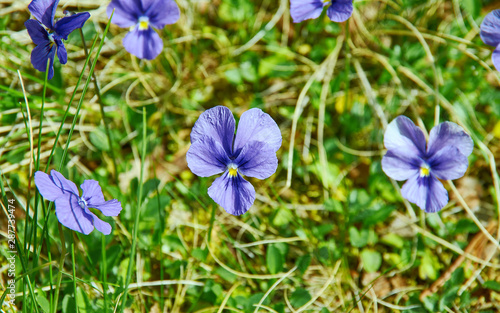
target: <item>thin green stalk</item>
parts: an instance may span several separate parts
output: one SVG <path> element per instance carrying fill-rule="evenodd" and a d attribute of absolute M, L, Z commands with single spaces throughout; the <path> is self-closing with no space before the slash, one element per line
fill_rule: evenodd
<path fill-rule="evenodd" d="M 56 287 L 54 299 L 53 313 L 56 313 L 60 289 L 62 278 L 62 274 L 64 265 L 64 261 L 66 253 L 66 247 L 64 235 L 62 227 L 60 223 L 58 223 L 59 236 L 60 236 L 62 248 L 61 252 L 61 256 L 59 262 L 58 272 L 56 280 Z"/>
<path fill-rule="evenodd" d="M 112 144 L 112 140 L 109 125 L 105 116 L 104 107 L 104 102 L 101 95 L 101 91 L 97 81 L 97 76 L 96 78 L 95 72 L 92 72 L 92 76 L 94 83 L 94 87 L 98 100 L 100 107 L 101 116 L 104 123 L 106 133 L 110 150 L 109 151 L 113 166 L 113 180 L 116 181 L 117 174 L 117 169 L 116 158 L 115 160 Z M 80 27 L 80 33 L 83 47 L 87 58 L 89 55 L 87 49 L 83 32 L 83 31 Z"/>
<path fill-rule="evenodd" d="M 122 303 L 120 312 L 124 313 L 127 297 L 128 291 L 128 287 L 130 283 L 132 273 L 132 269 L 134 261 L 134 257 L 136 249 L 137 238 L 138 228 L 140 213 L 142 205 L 143 182 L 144 176 L 144 169 L 146 150 L 146 133 L 147 128 L 146 117 L 146 111 L 143 106 L 143 134 L 142 143 L 141 164 L 139 184 L 139 188 L 138 201 L 137 211 L 135 215 L 135 219 L 133 233 L 132 244 L 127 271 L 126 280 L 124 288 L 124 292 L 122 298 Z"/>
<path fill-rule="evenodd" d="M 74 300 L 75 309 L 74 307 L 74 312 L 76 313 L 78 312 L 78 308 L 76 298 L 77 289 L 76 288 L 76 276 L 75 263 L 74 244 L 72 241 L 71 245 L 72 263 L 73 282 L 74 296 L 75 302 Z"/>
<path fill-rule="evenodd" d="M 107 302 L 108 304 L 107 293 L 107 266 L 106 253 L 106 249 L 105 236 L 101 234 L 101 255 L 102 257 L 101 262 L 102 282 L 103 289 L 104 305 L 104 313 L 108 313 L 108 307 Z"/>
<path fill-rule="evenodd" d="M 164 226 L 162 212 L 161 207 L 160 192 L 159 194 L 158 184 L 156 184 L 156 190 L 158 206 L 158 211 L 160 228 L 159 247 L 160 271 L 160 280 L 164 281 L 163 280 L 164 278 L 163 259 L 163 253 L 161 252 L 162 244 L 162 237 L 164 230 Z M 163 298 L 164 290 L 164 286 L 162 283 L 160 286 L 160 310 L 163 311 L 164 309 L 164 302 Z M 157 178 L 156 175 L 156 171 L 155 174 L 155 179 Z"/>

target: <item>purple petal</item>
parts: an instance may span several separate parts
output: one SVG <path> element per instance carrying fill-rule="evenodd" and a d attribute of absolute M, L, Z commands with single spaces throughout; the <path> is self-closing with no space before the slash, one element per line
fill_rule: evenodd
<path fill-rule="evenodd" d="M 278 165 L 278 160 L 276 156 L 276 152 L 265 142 L 253 141 L 243 147 L 237 158 L 233 161 L 237 166 L 238 170 L 242 175 L 264 179 L 269 177 L 275 173 Z"/>
<path fill-rule="evenodd" d="M 211 137 L 224 148 L 228 156 L 232 156 L 232 147 L 235 129 L 235 120 L 232 113 L 227 107 L 221 106 L 217 106 L 203 112 L 193 126 L 190 137 L 192 145 L 193 144 L 200 139 L 205 136 Z"/>
<path fill-rule="evenodd" d="M 486 16 L 480 26 L 480 36 L 483 42 L 491 46 L 496 47 L 500 44 L 500 9 L 494 10 L 488 14 Z"/>
<path fill-rule="evenodd" d="M 500 72 L 500 43 L 494 51 L 492 55 L 492 60 L 494 65 L 498 72 L 499 70 Z"/>
<path fill-rule="evenodd" d="M 84 23 L 89 19 L 90 15 L 88 12 L 78 13 L 73 15 L 64 17 L 55 23 L 55 32 L 61 37 L 65 40 L 67 40 L 70 33 L 76 29 L 83 27 Z"/>
<path fill-rule="evenodd" d="M 394 179 L 399 181 L 406 180 L 415 174 L 419 172 L 420 166 L 422 162 L 420 159 L 416 158 L 409 157 L 406 153 L 401 153 L 397 150 L 389 150 L 382 159 L 382 168 L 386 175 Z"/>
<path fill-rule="evenodd" d="M 46 199 L 50 201 L 55 201 L 56 199 L 64 194 L 63 190 L 55 184 L 51 177 L 47 174 L 41 171 L 37 171 L 35 174 L 35 184 L 41 195 Z"/>
<path fill-rule="evenodd" d="M 59 0 L 33 0 L 28 6 L 29 11 L 31 12 L 36 19 L 42 23 L 48 28 L 54 30 L 54 18 L 56 10 Z"/>
<path fill-rule="evenodd" d="M 78 203 L 78 196 L 71 194 L 65 194 L 55 200 L 56 211 L 56 215 L 60 223 L 66 227 L 84 234 L 86 235 L 90 233 L 94 229 L 92 216 L 88 214 L 82 209 Z"/>
<path fill-rule="evenodd" d="M 394 150 L 407 159 L 418 157 L 423 157 L 425 154 L 426 141 L 423 132 L 417 127 L 414 124 L 410 119 L 405 116 L 398 116 L 388 125 L 384 135 L 384 141 L 385 147 L 389 150 Z"/>
<path fill-rule="evenodd" d="M 87 214 L 88 214 L 92 217 L 93 225 L 96 229 L 105 235 L 109 235 L 111 233 L 112 229 L 111 225 L 109 223 L 105 222 L 100 219 L 93 213 L 91 211 L 87 209 Z"/>
<path fill-rule="evenodd" d="M 130 53 L 141 59 L 146 59 L 151 60 L 155 58 L 160 54 L 163 49 L 163 43 L 161 39 L 157 33 L 150 27 L 146 30 L 140 30 L 137 25 L 133 30 L 128 33 L 123 40 L 123 44 L 126 50 Z"/>
<path fill-rule="evenodd" d="M 112 18 L 112 23 L 120 27 L 124 28 L 128 28 L 137 24 L 140 15 L 142 14 L 139 5 L 139 1 L 135 0 L 112 0 L 108 6 L 106 11 L 108 17 L 111 17 L 111 13 L 115 10 Z"/>
<path fill-rule="evenodd" d="M 45 45 L 43 44 L 37 46 L 32 50 L 31 57 L 31 62 L 34 68 L 42 72 L 46 72 L 47 60 L 51 59 L 50 60 L 48 78 L 49 80 L 53 78 L 54 72 L 53 66 L 56 50 L 56 45 L 48 41 Z"/>
<path fill-rule="evenodd" d="M 469 156 L 472 152 L 474 144 L 470 136 L 464 131 L 462 127 L 452 122 L 444 122 L 439 124 L 430 131 L 429 137 L 428 152 L 427 154 L 430 158 L 440 150 L 448 146 L 453 146 L 457 148 L 465 157 Z"/>
<path fill-rule="evenodd" d="M 307 19 L 314 19 L 320 16 L 322 12 L 323 8 L 327 4 L 321 0 L 290 0 L 290 14 L 295 24 L 303 21 Z"/>
<path fill-rule="evenodd" d="M 99 204 L 105 202 L 101 187 L 100 186 L 98 181 L 92 180 L 85 180 L 80 186 L 83 191 L 82 198 L 86 201 L 88 206 L 91 207 L 90 203 L 91 203 Z"/>
<path fill-rule="evenodd" d="M 189 149 L 186 155 L 188 166 L 194 174 L 203 177 L 207 177 L 224 172 L 230 162 L 229 157 L 221 144 L 212 137 L 207 136 L 203 136 L 193 143 Z"/>
<path fill-rule="evenodd" d="M 468 161 L 467 157 L 462 154 L 456 147 L 452 146 L 446 146 L 446 147 L 437 151 L 428 161 L 432 174 L 441 179 L 445 180 L 458 179 L 464 175 L 468 167 Z"/>
<path fill-rule="evenodd" d="M 208 195 L 218 204 L 223 207 L 226 212 L 237 216 L 245 213 L 253 205 L 255 198 L 255 188 L 238 174 L 234 177 L 229 177 L 229 172 L 227 171 L 220 177 L 218 177 L 208 189 Z"/>
<path fill-rule="evenodd" d="M 327 14 L 330 19 L 331 20 L 335 22 L 343 22 L 350 18 L 350 15 L 351 17 L 353 11 L 353 7 L 352 0 L 332 0 L 332 2 L 330 6 L 327 11 Z"/>
<path fill-rule="evenodd" d="M 177 22 L 180 16 L 180 11 L 178 6 L 174 0 L 141 0 L 143 7 L 145 10 L 145 14 L 149 19 L 149 23 L 154 27 L 158 29 L 162 29 L 167 25 Z"/>
<path fill-rule="evenodd" d="M 67 52 L 63 42 L 59 39 L 57 39 L 55 40 L 57 47 L 57 55 L 61 64 L 66 64 L 67 62 Z"/>
<path fill-rule="evenodd" d="M 32 40 L 35 45 L 44 45 L 50 42 L 47 31 L 38 21 L 33 19 L 28 19 L 24 24 L 27 29 L 28 33 Z"/>
<path fill-rule="evenodd" d="M 99 204 L 89 203 L 88 206 L 99 210 L 106 216 L 116 216 L 120 213 L 122 209 L 121 202 L 115 199 L 112 199 Z"/>
<path fill-rule="evenodd" d="M 448 194 L 441 182 L 432 175 L 421 177 L 419 173 L 408 179 L 401 189 L 402 196 L 411 202 L 417 205 L 428 213 L 433 213 L 442 209 L 448 202 Z"/>
<path fill-rule="evenodd" d="M 269 114 L 265 113 L 260 109 L 254 108 L 243 113 L 239 122 L 234 144 L 234 155 L 237 155 L 242 148 L 248 143 L 254 141 L 265 142 L 273 151 L 277 151 L 281 147 L 282 139 L 281 131 L 276 123 Z"/>
<path fill-rule="evenodd" d="M 71 181 L 67 179 L 60 173 L 55 170 L 51 170 L 51 173 L 52 179 L 56 185 L 64 191 L 72 193 L 78 197 L 79 193 L 77 186 Z"/>

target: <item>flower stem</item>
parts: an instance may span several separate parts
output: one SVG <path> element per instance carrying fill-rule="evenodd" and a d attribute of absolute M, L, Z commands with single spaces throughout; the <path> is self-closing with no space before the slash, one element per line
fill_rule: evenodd
<path fill-rule="evenodd" d="M 66 253 L 66 247 L 64 235 L 62 227 L 60 223 L 58 223 L 59 236 L 61 240 L 61 244 L 62 248 L 61 255 L 59 262 L 58 272 L 56 280 L 56 287 L 54 301 L 53 309 L 53 313 L 57 313 L 57 307 L 60 289 L 62 278 L 62 274 L 64 265 L 64 261 Z"/>
<path fill-rule="evenodd" d="M 104 109 L 104 102 L 102 98 L 100 88 L 98 84 L 96 74 L 95 76 L 95 70 L 91 72 L 93 83 L 94 81 L 94 87 L 98 100 L 100 106 L 100 110 L 103 122 L 104 122 L 105 130 L 108 139 L 110 158 L 111 156 L 113 167 L 113 174 L 112 176 L 114 181 L 116 181 L 117 175 L 117 166 L 113 151 L 111 134 L 109 129 L 109 125 L 106 119 Z M 84 51 L 87 58 L 89 56 L 82 28 L 79 29 Z M 91 62 L 89 62 L 90 67 Z"/>

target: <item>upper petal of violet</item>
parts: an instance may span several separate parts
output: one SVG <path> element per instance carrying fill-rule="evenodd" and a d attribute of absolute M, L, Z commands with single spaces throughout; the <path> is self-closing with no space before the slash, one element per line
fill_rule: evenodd
<path fill-rule="evenodd" d="M 92 216 L 86 213 L 82 207 L 78 204 L 79 197 L 74 194 L 67 193 L 60 197 L 55 200 L 56 215 L 60 223 L 66 227 L 84 234 L 86 235 L 90 233 L 94 229 Z"/>
<path fill-rule="evenodd" d="M 147 16 L 151 25 L 156 28 L 161 29 L 170 24 L 176 23 L 180 17 L 180 12 L 179 8 L 177 4 L 174 0 L 141 0 L 144 10 L 145 8 L 144 16 Z"/>
<path fill-rule="evenodd" d="M 123 44 L 126 50 L 130 53 L 141 59 L 146 59 L 151 60 L 155 58 L 160 54 L 163 49 L 163 43 L 159 35 L 155 32 L 153 28 L 149 27 L 145 30 L 140 30 L 138 25 L 125 36 L 123 40 Z"/>
<path fill-rule="evenodd" d="M 500 72 L 500 43 L 494 51 L 492 55 L 492 60 L 494 65 L 498 72 L 499 70 Z"/>
<path fill-rule="evenodd" d="M 409 178 L 419 171 L 421 164 L 421 159 L 409 155 L 403 151 L 401 152 L 396 149 L 388 150 L 382 159 L 382 168 L 386 175 L 398 181 L 405 180 Z"/>
<path fill-rule="evenodd" d="M 496 47 L 500 44 L 500 9 L 493 10 L 493 11 L 486 15 L 480 26 L 480 36 L 483 42 L 491 46 Z"/>
<path fill-rule="evenodd" d="M 446 180 L 458 179 L 464 175 L 468 167 L 468 161 L 467 157 L 460 152 L 455 146 L 446 146 L 439 150 L 434 154 L 427 160 L 431 170 L 432 174 L 441 179 Z"/>
<path fill-rule="evenodd" d="M 423 210 L 428 213 L 434 213 L 442 209 L 449 201 L 448 194 L 441 182 L 432 175 L 426 176 L 421 176 L 417 173 L 408 180 L 401 189 L 401 195 L 409 201 L 418 205 Z"/>
<path fill-rule="evenodd" d="M 140 16 L 144 13 L 140 5 L 141 4 L 139 0 L 112 0 L 108 6 L 106 11 L 108 18 L 110 17 L 113 12 L 112 23 L 119 26 L 119 27 L 126 28 L 136 25 Z"/>
<path fill-rule="evenodd" d="M 405 116 L 398 116 L 388 125 L 384 135 L 384 145 L 389 150 L 396 150 L 400 153 L 404 153 L 409 157 L 424 157 L 426 150 L 426 141 L 422 130 L 415 126 L 415 125 L 410 119 Z"/>
<path fill-rule="evenodd" d="M 282 139 L 281 131 L 276 123 L 269 114 L 263 112 L 261 109 L 253 108 L 243 113 L 239 122 L 234 143 L 234 155 L 237 156 L 242 148 L 248 143 L 254 141 L 265 142 L 275 153 L 281 147 Z"/>
<path fill-rule="evenodd" d="M 92 203 L 97 204 L 104 203 L 105 201 L 102 191 L 98 181 L 94 180 L 85 180 L 80 186 L 83 191 L 82 197 L 87 203 L 89 207 L 94 207 L 89 204 Z"/>
<path fill-rule="evenodd" d="M 452 122 L 443 122 L 431 129 L 429 136 L 429 141 L 428 145 L 427 154 L 430 157 L 436 153 L 441 149 L 447 146 L 453 146 L 457 148 L 465 157 L 469 156 L 472 152 L 474 144 L 470 136 L 464 131 L 462 127 Z"/>
<path fill-rule="evenodd" d="M 314 19 L 320 16 L 322 12 L 323 8 L 327 3 L 326 3 L 321 0 L 290 0 L 290 14 L 292 18 L 294 23 L 298 23 L 303 21 L 307 19 Z"/>
<path fill-rule="evenodd" d="M 264 179 L 269 177 L 275 173 L 278 165 L 278 160 L 276 156 L 276 152 L 267 143 L 259 141 L 253 141 L 246 144 L 241 150 L 238 156 L 234 161 L 237 166 L 238 171 L 243 175 L 253 177 L 260 179 Z"/>
<path fill-rule="evenodd" d="M 62 189 L 54 183 L 52 177 L 45 173 L 41 171 L 37 171 L 35 174 L 35 184 L 38 190 L 43 197 L 49 201 L 53 201 L 64 194 Z"/>
<path fill-rule="evenodd" d="M 203 136 L 192 143 L 186 155 L 188 166 L 193 173 L 202 177 L 207 177 L 224 172 L 230 162 L 229 157 L 222 145 L 213 137 Z"/>
<path fill-rule="evenodd" d="M 54 30 L 54 19 L 56 10 L 59 0 L 33 0 L 28 6 L 29 10 L 37 20 L 44 24 L 48 29 Z"/>
<path fill-rule="evenodd" d="M 55 170 L 51 170 L 51 173 L 52 179 L 57 186 L 61 188 L 64 192 L 68 192 L 72 193 L 78 197 L 79 196 L 79 192 L 77 186 L 71 181 L 67 179 L 60 173 Z"/>
<path fill-rule="evenodd" d="M 235 128 L 235 120 L 231 111 L 227 107 L 221 106 L 217 106 L 203 112 L 193 126 L 190 137 L 192 144 L 205 136 L 211 137 L 223 147 L 229 157 L 231 156 L 233 151 L 232 147 L 233 143 Z"/>
<path fill-rule="evenodd" d="M 44 45 L 49 43 L 50 42 L 49 35 L 47 31 L 38 21 L 33 19 L 28 19 L 24 24 L 27 29 L 28 33 L 32 40 L 35 45 Z"/>
<path fill-rule="evenodd" d="M 78 13 L 73 15 L 67 16 L 62 18 L 55 23 L 55 31 L 62 39 L 67 40 L 70 33 L 76 29 L 81 28 L 88 19 L 90 17 L 90 13 L 86 12 L 81 12 L 83 13 Z"/>
<path fill-rule="evenodd" d="M 223 207 L 226 212 L 236 216 L 244 214 L 253 204 L 255 200 L 255 188 L 239 174 L 233 177 L 229 177 L 229 171 L 226 171 L 223 175 L 217 178 L 209 188 L 208 191 L 209 196 L 218 204 Z"/>
<path fill-rule="evenodd" d="M 98 204 L 94 203 L 89 203 L 89 207 L 98 209 L 99 210 L 106 216 L 116 216 L 120 213 L 122 209 L 121 202 L 115 199 L 113 199 Z"/>
<path fill-rule="evenodd" d="M 352 14 L 353 10 L 353 5 L 352 0 L 332 0 L 331 4 L 327 11 L 327 14 L 330 19 L 331 20 L 335 22 L 343 22 L 350 18 Z"/>

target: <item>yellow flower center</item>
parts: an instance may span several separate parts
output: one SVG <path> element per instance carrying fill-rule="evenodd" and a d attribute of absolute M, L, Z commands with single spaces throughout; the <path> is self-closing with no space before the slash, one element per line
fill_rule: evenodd
<path fill-rule="evenodd" d="M 229 177 L 236 177 L 238 172 L 237 171 L 237 166 L 233 164 L 228 165 Z"/>
<path fill-rule="evenodd" d="M 149 27 L 149 18 L 144 16 L 143 16 L 139 18 L 139 30 L 147 30 Z"/>
<path fill-rule="evenodd" d="M 430 175 L 430 169 L 428 165 L 425 164 L 421 166 L 420 171 L 420 176 L 422 177 L 426 177 Z"/>

